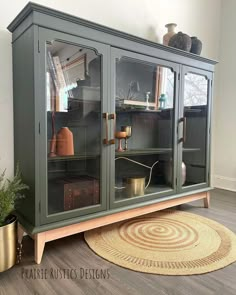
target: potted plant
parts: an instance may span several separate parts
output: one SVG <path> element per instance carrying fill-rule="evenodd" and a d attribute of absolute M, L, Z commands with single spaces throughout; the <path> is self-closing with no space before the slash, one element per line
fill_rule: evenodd
<path fill-rule="evenodd" d="M 10 268 L 15 264 L 16 260 L 16 239 L 17 241 L 16 232 L 16 216 L 13 215 L 16 201 L 25 196 L 21 192 L 29 187 L 22 182 L 20 172 L 18 164 L 17 166 L 16 173 L 12 180 L 5 179 L 5 169 L 0 176 L 0 273 Z"/>

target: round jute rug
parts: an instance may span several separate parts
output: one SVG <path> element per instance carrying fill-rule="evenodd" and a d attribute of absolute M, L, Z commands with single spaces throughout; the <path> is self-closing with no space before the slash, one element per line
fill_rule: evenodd
<path fill-rule="evenodd" d="M 100 256 L 120 266 L 137 271 L 156 274 L 171 275 L 189 275 L 207 273 L 224 267 L 236 261 L 236 235 L 224 226 L 214 221 L 198 215 L 181 211 L 165 210 L 128 220 L 85 232 L 85 239 L 91 249 Z"/>

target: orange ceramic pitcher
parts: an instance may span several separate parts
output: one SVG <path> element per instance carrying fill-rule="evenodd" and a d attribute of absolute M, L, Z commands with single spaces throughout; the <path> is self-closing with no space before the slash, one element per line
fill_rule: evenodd
<path fill-rule="evenodd" d="M 57 136 L 57 155 L 60 156 L 69 156 L 74 155 L 74 149 L 73 138 L 73 134 L 69 129 L 68 127 L 63 127 L 58 131 Z"/>

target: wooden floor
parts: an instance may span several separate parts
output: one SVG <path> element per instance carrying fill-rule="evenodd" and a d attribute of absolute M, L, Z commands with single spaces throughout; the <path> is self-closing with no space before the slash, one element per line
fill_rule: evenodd
<path fill-rule="evenodd" d="M 165 295 L 183 295 L 187 294 L 196 295 L 236 295 L 236 262 L 225 268 L 208 274 L 188 276 L 164 276 L 140 273 L 125 269 L 110 263 L 99 257 L 90 250 L 84 241 L 82 233 L 70 237 L 47 243 L 41 265 L 35 265 L 33 262 L 33 242 L 29 237 L 25 237 L 23 243 L 24 254 L 21 264 L 3 273 L 0 273 L 0 295 L 13 295 L 18 294 L 25 295 L 29 294 L 58 295 L 72 294 L 101 295 L 110 294 L 123 295 L 152 295 L 156 294 Z M 216 190 L 211 193 L 211 209 L 204 209 L 202 206 L 203 201 L 197 201 L 191 204 L 181 205 L 180 209 L 186 211 L 202 215 L 217 221 L 226 226 L 236 233 L 236 193 L 229 192 L 222 190 Z M 84 276 L 87 271 L 87 278 Z"/>

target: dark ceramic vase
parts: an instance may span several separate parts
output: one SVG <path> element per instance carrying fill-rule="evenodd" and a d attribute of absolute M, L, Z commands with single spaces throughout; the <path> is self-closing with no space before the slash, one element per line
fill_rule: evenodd
<path fill-rule="evenodd" d="M 202 50 L 202 42 L 196 37 L 191 37 L 192 42 L 192 46 L 191 47 L 190 52 L 195 54 L 200 55 Z"/>
<path fill-rule="evenodd" d="M 168 45 L 169 46 L 180 49 L 186 51 L 190 51 L 192 42 L 191 38 L 188 35 L 181 32 L 178 32 L 177 34 L 170 38 Z"/>

